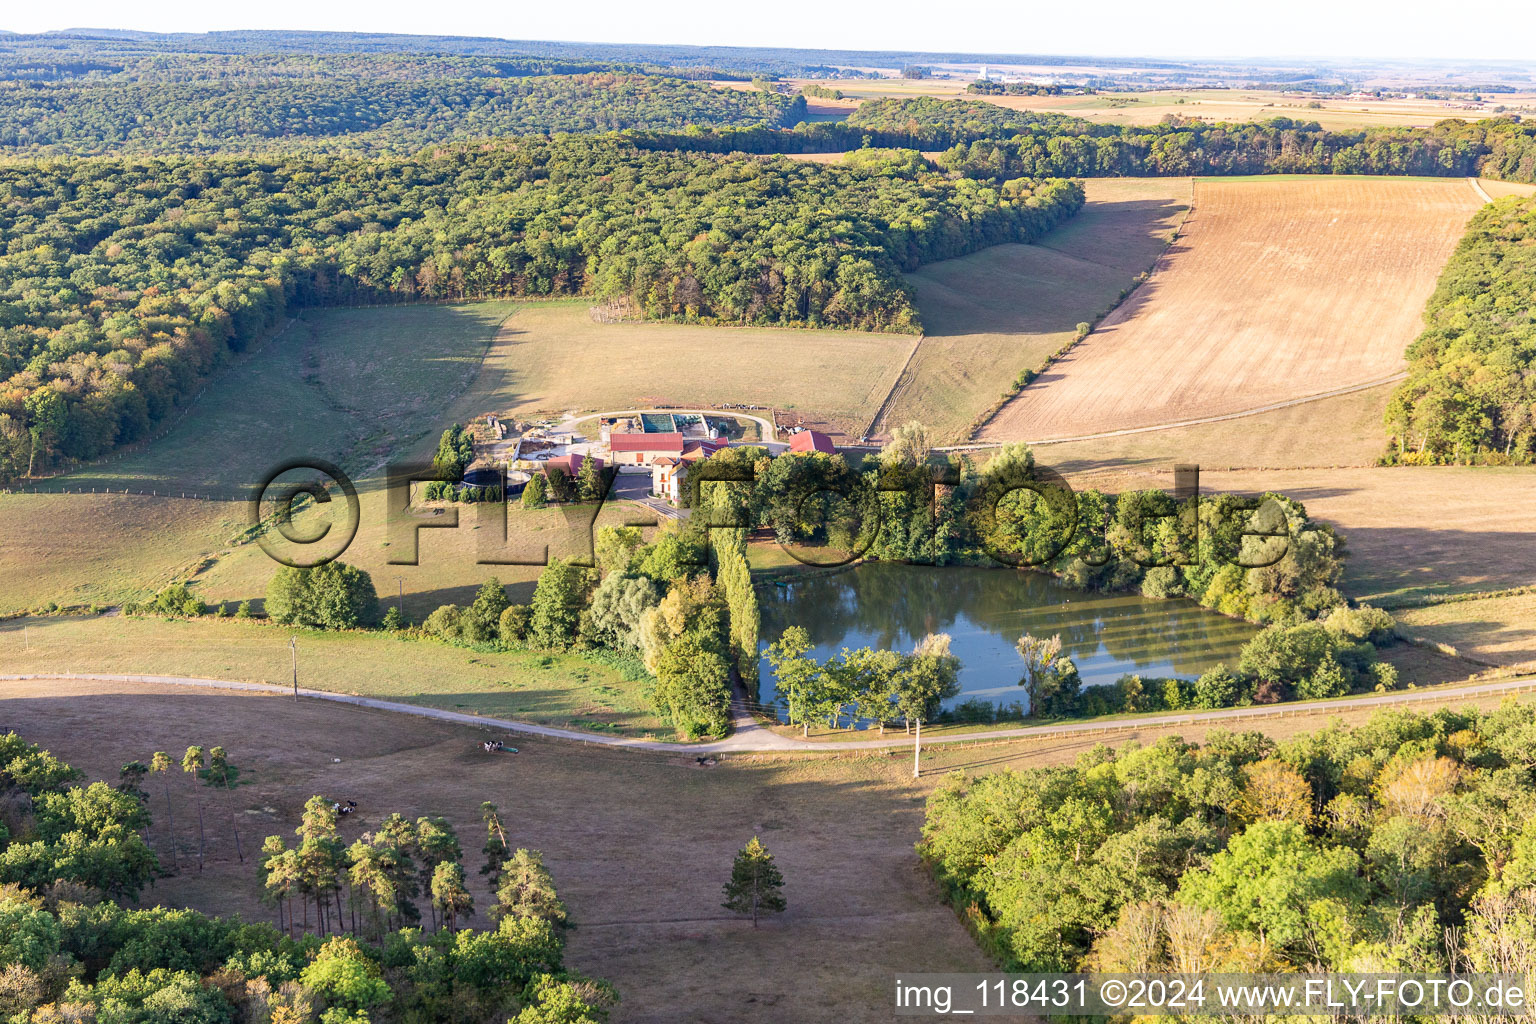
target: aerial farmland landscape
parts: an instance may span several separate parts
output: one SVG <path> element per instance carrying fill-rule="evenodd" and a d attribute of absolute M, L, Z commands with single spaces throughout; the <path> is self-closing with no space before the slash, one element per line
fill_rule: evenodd
<path fill-rule="evenodd" d="M 989 0 L 963 17 L 788 5 L 768 19 L 693 0 L 674 9 L 315 8 L 282 1 L 262 12 L 70 2 L 0 16 L 0 1018 L 11 1024 L 612 1024 L 1242 1016 L 1529 1019 L 1509 991 L 1536 986 L 1536 79 L 1531 11 L 1499 0 L 1464 22 L 1350 3 L 1239 12 L 1204 4 L 1022 13 Z M 1314 1002 L 1370 983 L 1380 1002 Z"/>

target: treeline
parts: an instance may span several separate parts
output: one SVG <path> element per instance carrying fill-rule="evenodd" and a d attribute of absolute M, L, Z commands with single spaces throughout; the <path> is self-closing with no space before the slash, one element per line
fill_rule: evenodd
<path fill-rule="evenodd" d="M 1529 949 L 1512 940 L 1536 928 L 1536 789 L 1530 738 L 1536 731 L 1536 709 L 1510 700 L 1495 711 L 1380 712 L 1360 727 L 1337 725 L 1278 744 L 1259 733 L 1212 732 L 1201 747 L 1171 736 L 1149 746 L 1095 747 L 1069 766 L 998 772 L 973 780 L 956 774 L 930 798 L 919 850 L 985 947 L 1015 971 L 1245 972 L 1370 969 L 1383 972 L 1529 971 L 1536 967 Z"/>
<path fill-rule="evenodd" d="M 33 154 L 175 153 L 186 154 L 297 150 L 314 153 L 372 151 L 410 153 L 431 145 L 496 136 L 715 126 L 791 126 L 804 120 L 805 99 L 767 91 L 717 89 L 706 83 L 628 73 L 594 72 L 574 75 L 529 75 L 507 78 L 333 77 L 314 78 L 159 80 L 56 83 L 0 82 L 0 151 Z"/>
<path fill-rule="evenodd" d="M 910 162 L 846 167 L 641 150 L 616 137 L 569 137 L 447 149 L 415 158 L 192 158 L 64 161 L 0 166 L 0 480 L 47 466 L 57 455 L 85 459 L 147 435 L 222 357 L 272 332 L 294 306 L 514 296 L 591 295 L 646 318 L 698 322 L 918 331 L 919 317 L 901 271 L 1003 242 L 1029 242 L 1081 208 L 1082 188 L 1068 181 L 988 183 L 955 179 Z"/>
<path fill-rule="evenodd" d="M 516 1024 L 600 1024 L 616 997 L 608 985 L 569 973 L 563 965 L 565 909 L 537 852 L 511 850 L 497 808 L 484 804 L 486 883 L 495 897 L 485 911 L 495 925 L 480 931 L 458 927 L 475 909 L 464 875 L 462 851 L 451 823 L 433 816 L 411 822 L 397 814 L 349 846 L 342 844 L 333 802 L 317 796 L 306 804 L 295 848 L 269 836 L 258 864 L 266 899 L 280 911 L 295 899 L 315 907 L 314 927 L 301 929 L 290 912 L 281 927 L 166 908 L 126 909 L 113 899 L 133 900 L 160 868 L 141 836 L 153 830 L 142 782 L 147 772 L 171 770 L 168 757 L 157 753 L 153 768 L 136 761 L 124 766 L 120 784 L 73 785 L 81 773 L 12 733 L 0 738 L 0 794 L 7 808 L 0 848 L 0 1011 L 15 1024 L 53 1024 L 60 1021 L 113 1021 L 125 1024 L 258 1024 L 390 1024 L 427 1020 L 464 1024 L 510 1018 Z M 208 768 L 201 747 L 188 749 L 186 773 L 218 771 L 219 757 Z M 431 900 L 432 931 L 423 930 L 417 898 Z"/>
<path fill-rule="evenodd" d="M 1442 272 L 1425 312 L 1426 330 L 1408 347 L 1409 376 L 1393 393 L 1385 416 L 1395 442 L 1389 459 L 1408 463 L 1493 462 L 1528 464 L 1536 457 L 1536 298 L 1536 198 L 1506 197 L 1484 207 L 1471 220 L 1468 230 Z"/>
<path fill-rule="evenodd" d="M 1172 117 L 1156 126 L 1102 124 L 1055 113 L 1015 111 L 985 101 L 920 98 L 868 100 L 845 121 L 805 123 L 791 130 L 753 128 L 631 133 L 637 144 L 652 148 L 723 152 L 786 153 L 837 152 L 869 147 L 889 147 L 939 151 L 938 166 L 971 177 L 1004 179 L 1017 176 L 1086 177 L 1292 173 L 1476 176 L 1536 183 L 1536 125 L 1502 117 L 1470 123 L 1450 118 L 1429 127 L 1327 130 L 1312 122 L 1281 118 L 1255 123 L 1215 123 Z"/>

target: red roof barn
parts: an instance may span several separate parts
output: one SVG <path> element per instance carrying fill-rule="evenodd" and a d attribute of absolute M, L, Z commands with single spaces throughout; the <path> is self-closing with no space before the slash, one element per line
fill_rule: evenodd
<path fill-rule="evenodd" d="M 813 430 L 805 430 L 791 436 L 789 443 L 789 451 L 801 453 L 818 452 L 829 454 L 834 454 L 836 450 L 828 434 Z"/>

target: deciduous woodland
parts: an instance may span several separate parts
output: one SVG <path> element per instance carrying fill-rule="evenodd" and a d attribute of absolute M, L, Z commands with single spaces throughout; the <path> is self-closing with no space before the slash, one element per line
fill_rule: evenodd
<path fill-rule="evenodd" d="M 291 306 L 515 295 L 592 295 L 645 318 L 916 332 L 921 323 L 901 271 L 996 244 L 1031 241 L 1081 207 L 1083 190 L 1073 182 L 1013 180 L 1000 186 L 933 172 L 921 161 L 874 161 L 833 168 L 790 161 L 641 151 L 618 138 L 565 138 L 446 149 L 416 158 L 184 158 L 74 161 L 0 166 L 0 228 L 6 247 L 0 266 L 0 435 L 6 438 L 0 476 L 35 469 L 56 455 L 90 457 L 144 435 L 223 357 L 275 329 Z"/>
<path fill-rule="evenodd" d="M 955 776 L 931 797 L 919 849 L 985 946 L 1015 969 L 1032 970 L 1247 972 L 1290 970 L 1421 972 L 1506 969 L 1508 942 L 1536 925 L 1536 794 L 1531 755 L 1536 719 L 1532 706 L 1510 702 L 1494 712 L 1381 713 L 1359 728 L 1339 725 L 1277 744 L 1260 733 L 1211 733 L 1203 746 L 1168 737 L 1150 746 L 1094 747 L 1071 766 L 1000 772 L 973 780 Z"/>
<path fill-rule="evenodd" d="M 1536 357 L 1536 314 L 1533 310 L 1533 284 L 1536 280 L 1536 198 L 1504 197 L 1475 214 L 1467 233 L 1446 266 L 1425 311 L 1426 331 L 1407 349 L 1411 375 L 1393 394 L 1386 420 L 1396 439 L 1395 459 L 1405 462 L 1500 461 L 1529 462 L 1536 453 L 1536 382 L 1529 370 Z"/>

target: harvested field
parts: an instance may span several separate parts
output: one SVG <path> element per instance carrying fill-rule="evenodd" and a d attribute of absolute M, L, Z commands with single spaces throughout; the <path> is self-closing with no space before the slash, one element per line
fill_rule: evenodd
<path fill-rule="evenodd" d="M 1422 307 L 1479 198 L 1465 180 L 1385 179 L 1290 176 L 1252 179 L 1202 179 L 1195 185 L 1195 206 L 1179 240 L 1159 263 L 1157 272 L 1092 334 L 1005 407 L 978 435 L 985 440 L 1046 440 L 1178 422 L 1250 410 L 1386 380 L 1404 369 L 1403 350 L 1420 329 Z"/>
<path fill-rule="evenodd" d="M 1482 178 L 1477 180 L 1481 186 L 1492 198 L 1496 199 L 1511 195 L 1527 196 L 1536 194 L 1536 185 Z"/>
<path fill-rule="evenodd" d="M 1195 463 L 1209 470 L 1353 467 L 1371 467 L 1386 449 L 1382 426 L 1385 409 L 1394 386 L 1389 384 L 1258 414 L 1203 424 L 1037 446 L 1035 453 L 1038 461 L 1069 474 L 1140 468 L 1164 469 L 1176 463 Z"/>
<path fill-rule="evenodd" d="M 1137 274 L 1149 269 L 1188 210 L 1191 182 L 1184 178 L 1086 180 L 1088 203 L 1078 215 L 1033 245 L 1000 245 L 969 256 L 930 264 L 907 276 L 924 320 L 926 334 L 875 427 L 877 435 L 914 418 L 926 424 L 939 439 L 960 440 L 977 417 L 1009 389 L 1020 370 L 1037 367 L 1072 338 L 1076 323 L 1092 320 L 1107 310 Z"/>

